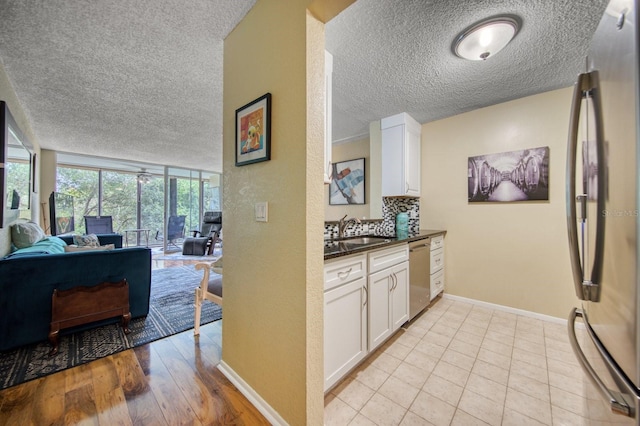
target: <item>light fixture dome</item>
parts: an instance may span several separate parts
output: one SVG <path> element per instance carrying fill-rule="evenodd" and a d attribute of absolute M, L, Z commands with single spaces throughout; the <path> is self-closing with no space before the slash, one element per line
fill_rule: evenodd
<path fill-rule="evenodd" d="M 480 61 L 494 55 L 504 48 L 514 37 L 519 29 L 519 23 L 513 16 L 499 16 L 484 20 L 474 25 L 460 34 L 454 41 L 453 50 L 456 55 L 464 59 Z"/>

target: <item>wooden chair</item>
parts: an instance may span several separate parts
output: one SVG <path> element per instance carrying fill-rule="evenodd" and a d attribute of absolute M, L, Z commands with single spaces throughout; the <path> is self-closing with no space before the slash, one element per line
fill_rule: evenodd
<path fill-rule="evenodd" d="M 222 306 L 222 258 L 220 258 L 214 262 L 199 262 L 195 264 L 195 268 L 199 270 L 203 270 L 203 277 L 199 286 L 195 291 L 195 307 L 194 330 L 194 335 L 199 335 L 200 331 L 200 324 L 202 304 L 205 299 Z M 212 271 L 217 275 L 210 279 L 210 272 Z"/>

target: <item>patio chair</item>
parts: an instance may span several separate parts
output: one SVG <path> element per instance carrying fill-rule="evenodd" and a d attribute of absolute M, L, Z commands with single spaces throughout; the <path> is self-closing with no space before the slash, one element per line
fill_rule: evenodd
<path fill-rule="evenodd" d="M 208 255 L 212 254 L 216 243 L 221 242 L 220 235 L 222 227 L 222 213 L 218 211 L 210 211 L 204 213 L 203 220 L 200 230 L 192 230 L 192 238 L 203 237 L 208 238 L 206 245 L 207 250 L 206 251 Z"/>
<path fill-rule="evenodd" d="M 112 216 L 84 216 L 86 234 L 113 234 Z"/>
<path fill-rule="evenodd" d="M 181 215 L 179 216 L 171 216 L 168 218 L 167 231 L 167 238 L 168 244 L 171 244 L 177 247 L 176 240 L 184 237 L 184 232 L 186 217 L 186 215 Z"/>
<path fill-rule="evenodd" d="M 203 277 L 199 286 L 195 291 L 195 304 L 194 327 L 194 335 L 199 335 L 200 331 L 200 324 L 202 304 L 205 299 L 222 306 L 222 257 L 214 262 L 200 262 L 195 264 L 195 268 L 199 270 L 203 270 Z M 214 271 L 214 276 L 211 276 L 211 271 Z"/>

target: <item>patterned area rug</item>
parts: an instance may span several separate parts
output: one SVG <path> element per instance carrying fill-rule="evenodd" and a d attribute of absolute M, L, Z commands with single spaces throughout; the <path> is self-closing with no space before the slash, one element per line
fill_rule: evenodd
<path fill-rule="evenodd" d="M 43 342 L 0 353 L 0 389 L 6 388 L 79 365 L 134 347 L 193 328 L 194 324 L 194 295 L 202 276 L 202 272 L 196 270 L 192 265 L 152 270 L 150 313 L 145 317 L 132 320 L 129 327 L 131 331 L 127 336 L 119 324 L 111 324 L 68 335 L 61 335 L 59 345 L 59 353 L 51 358 L 48 354 L 51 348 L 48 342 Z M 222 308 L 218 305 L 205 300 L 202 307 L 201 325 L 222 319 Z"/>

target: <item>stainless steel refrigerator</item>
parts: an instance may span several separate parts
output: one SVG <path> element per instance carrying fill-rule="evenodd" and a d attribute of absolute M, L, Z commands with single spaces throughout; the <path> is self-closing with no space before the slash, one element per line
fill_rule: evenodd
<path fill-rule="evenodd" d="M 638 31 L 637 0 L 613 0 L 609 4 L 592 40 L 586 63 L 586 72 L 578 77 L 573 98 L 567 160 L 567 218 L 570 252 L 575 290 L 582 307 L 573 309 L 569 318 L 569 336 L 574 351 L 582 368 L 612 411 L 627 417 L 630 424 L 640 425 L 639 406 L 640 395 L 639 332 L 638 306 L 640 302 L 638 289 L 640 276 L 639 247 L 639 204 L 640 156 L 639 141 Z M 576 338 L 576 317 L 582 317 L 588 338 Z M 614 416 L 622 421 L 624 417 Z"/>

